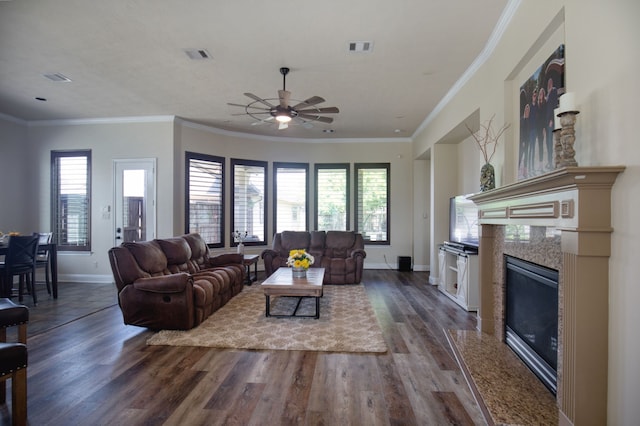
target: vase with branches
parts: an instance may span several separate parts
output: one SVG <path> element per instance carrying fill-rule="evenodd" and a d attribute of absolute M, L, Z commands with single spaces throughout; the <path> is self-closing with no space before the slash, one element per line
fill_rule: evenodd
<path fill-rule="evenodd" d="M 465 123 L 465 125 L 477 144 L 483 156 L 484 164 L 481 169 L 480 186 L 481 192 L 495 188 L 495 171 L 491 163 L 491 160 L 495 154 L 499 139 L 510 126 L 507 122 L 496 132 L 493 128 L 492 124 L 495 116 L 495 113 L 487 122 L 480 124 L 479 130 L 475 132 Z"/>

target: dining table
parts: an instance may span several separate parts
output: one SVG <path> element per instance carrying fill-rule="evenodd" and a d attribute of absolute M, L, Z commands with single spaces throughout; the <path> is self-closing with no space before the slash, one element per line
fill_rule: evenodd
<path fill-rule="evenodd" d="M 58 282 L 57 259 L 57 245 L 54 243 L 50 243 L 46 244 L 39 244 L 38 247 L 45 249 L 49 252 L 49 259 L 51 271 L 51 278 L 52 294 L 54 299 L 57 299 L 58 295 Z M 0 256 L 7 254 L 8 250 L 8 244 L 3 242 L 0 246 Z"/>

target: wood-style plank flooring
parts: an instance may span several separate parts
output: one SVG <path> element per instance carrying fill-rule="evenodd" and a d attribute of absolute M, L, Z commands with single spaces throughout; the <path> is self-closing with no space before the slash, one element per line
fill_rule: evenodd
<path fill-rule="evenodd" d="M 54 301 L 39 288 L 39 305 L 32 308 L 29 328 L 28 411 L 30 425 L 431 425 L 461 425 L 484 424 L 484 419 L 455 360 L 444 333 L 444 329 L 475 329 L 476 316 L 465 312 L 429 284 L 427 272 L 401 272 L 390 270 L 365 270 L 363 281 L 389 348 L 386 354 L 359 354 L 289 351 L 255 351 L 184 347 L 146 346 L 145 341 L 153 332 L 123 324 L 113 285 L 60 283 L 60 298 Z M 0 407 L 1 424 L 10 424 L 8 407 Z"/>

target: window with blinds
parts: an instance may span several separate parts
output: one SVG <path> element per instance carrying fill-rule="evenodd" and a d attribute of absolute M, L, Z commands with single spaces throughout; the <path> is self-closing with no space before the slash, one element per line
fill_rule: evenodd
<path fill-rule="evenodd" d="M 349 164 L 315 164 L 315 206 L 316 210 L 315 221 L 315 230 L 349 230 Z"/>
<path fill-rule="evenodd" d="M 186 205 L 186 233 L 199 233 L 210 247 L 224 247 L 224 158 L 215 156 L 186 152 L 185 156 L 186 184 Z"/>
<path fill-rule="evenodd" d="M 266 184 L 267 162 L 236 159 L 231 159 L 231 166 L 233 171 L 232 178 L 232 185 L 234 193 L 232 200 L 232 215 L 231 232 L 237 231 L 242 235 L 246 235 L 243 242 L 246 245 L 254 245 L 265 244 L 267 240 L 266 227 Z M 231 238 L 232 246 L 236 246 L 238 242 Z"/>
<path fill-rule="evenodd" d="M 355 163 L 354 167 L 357 181 L 355 187 L 355 205 L 356 231 L 362 234 L 366 244 L 390 244 L 389 215 L 390 163 L 362 164 Z"/>
<path fill-rule="evenodd" d="M 274 213 L 274 226 L 275 232 L 281 232 L 286 230 L 293 231 L 306 231 L 308 220 L 307 214 L 308 208 L 308 172 L 309 166 L 305 163 L 274 163 L 273 170 L 274 201 L 273 205 Z"/>
<path fill-rule="evenodd" d="M 86 149 L 81 151 L 51 151 L 52 215 L 52 225 L 53 239 L 60 251 L 91 251 L 90 224 L 91 186 L 90 182 L 91 170 L 91 151 Z"/>

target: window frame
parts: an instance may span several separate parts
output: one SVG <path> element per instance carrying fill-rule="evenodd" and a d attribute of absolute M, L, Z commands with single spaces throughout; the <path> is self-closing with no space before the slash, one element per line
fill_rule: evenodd
<path fill-rule="evenodd" d="M 51 229 L 53 233 L 53 241 L 56 244 L 58 251 L 87 252 L 91 252 L 92 240 L 92 216 L 91 212 L 92 206 L 92 152 L 89 148 L 85 150 L 51 150 L 51 169 L 51 208 L 50 212 L 51 225 Z M 59 172 L 58 159 L 67 157 L 86 157 L 86 204 L 87 208 L 86 217 L 86 243 L 82 245 L 75 245 L 65 244 L 60 241 L 58 228 L 57 224 L 61 215 L 58 208 L 61 193 L 58 192 L 59 184 Z"/>
<path fill-rule="evenodd" d="M 320 170 L 344 170 L 346 173 L 346 183 L 345 218 L 345 226 L 347 231 L 351 230 L 350 211 L 351 202 L 350 193 L 350 169 L 351 163 L 316 163 L 314 166 L 314 205 L 315 209 L 314 214 L 314 229 L 319 231 L 319 201 L 318 197 L 319 193 L 318 187 L 319 183 L 318 175 Z"/>
<path fill-rule="evenodd" d="M 287 162 L 274 162 L 273 165 L 272 176 L 273 198 L 273 232 L 275 233 L 279 232 L 277 224 L 278 217 L 277 212 L 278 206 L 277 177 L 279 169 L 304 169 L 305 173 L 305 221 L 304 219 L 305 227 L 305 231 L 309 231 L 309 163 Z"/>
<path fill-rule="evenodd" d="M 359 217 L 360 212 L 359 203 L 360 170 L 373 169 L 386 169 L 386 240 L 372 241 L 368 239 L 364 238 L 365 245 L 390 245 L 391 238 L 390 227 L 391 220 L 390 215 L 391 198 L 390 187 L 390 163 L 354 163 L 354 176 L 355 180 L 354 191 L 354 226 L 355 232 L 362 233 L 362 230 L 360 230 Z M 363 233 L 363 239 L 365 236 Z"/>
<path fill-rule="evenodd" d="M 230 187 L 233 192 L 231 199 L 231 228 L 230 232 L 232 233 L 236 230 L 235 221 L 235 166 L 241 166 L 262 167 L 264 170 L 264 183 L 263 192 L 264 196 L 263 207 L 263 228 L 264 228 L 262 240 L 258 241 L 247 241 L 242 243 L 246 246 L 253 246 L 266 245 L 268 236 L 267 226 L 268 222 L 268 187 L 267 183 L 268 171 L 268 162 L 264 161 L 240 159 L 232 158 L 230 163 L 231 167 L 231 180 Z M 238 245 L 231 236 L 231 246 L 234 247 Z"/>
<path fill-rule="evenodd" d="M 221 199 L 219 232 L 220 234 L 220 241 L 212 243 L 207 242 L 207 246 L 211 248 L 220 248 L 225 246 L 225 212 L 226 208 L 225 195 L 225 165 L 226 159 L 223 157 L 187 151 L 185 151 L 185 233 L 190 233 L 190 164 L 191 160 L 207 161 L 213 163 L 219 163 L 221 167 L 220 175 L 221 179 L 221 188 L 220 199 Z"/>

